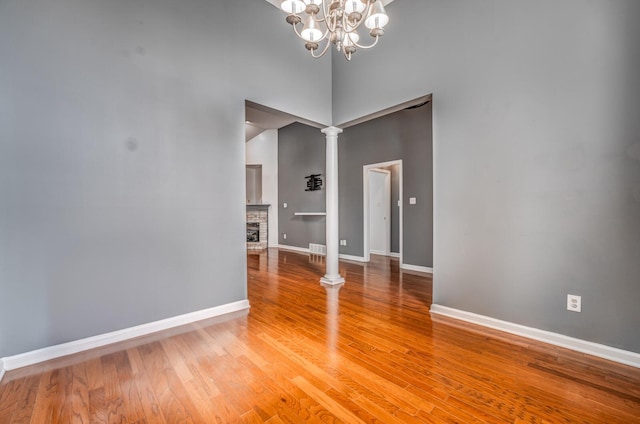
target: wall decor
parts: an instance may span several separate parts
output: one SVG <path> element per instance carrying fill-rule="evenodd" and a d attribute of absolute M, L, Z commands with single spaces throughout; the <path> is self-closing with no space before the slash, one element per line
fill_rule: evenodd
<path fill-rule="evenodd" d="M 305 192 L 306 191 L 316 191 L 321 189 L 323 184 L 322 177 L 321 179 L 321 174 L 311 174 L 311 175 L 304 177 L 307 179 Z"/>

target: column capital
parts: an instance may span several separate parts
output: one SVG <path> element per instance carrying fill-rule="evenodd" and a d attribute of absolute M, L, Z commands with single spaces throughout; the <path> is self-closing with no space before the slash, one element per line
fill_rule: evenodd
<path fill-rule="evenodd" d="M 321 132 L 329 136 L 334 135 L 338 136 L 337 135 L 343 132 L 344 131 L 340 128 L 334 126 L 330 126 L 321 130 Z"/>

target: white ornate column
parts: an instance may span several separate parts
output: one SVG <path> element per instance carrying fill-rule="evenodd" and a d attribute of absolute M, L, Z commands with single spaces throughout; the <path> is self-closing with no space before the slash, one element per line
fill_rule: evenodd
<path fill-rule="evenodd" d="M 342 133 L 342 129 L 332 126 L 321 130 L 326 136 L 326 173 L 325 178 L 326 200 L 326 273 L 320 280 L 321 284 L 337 285 L 345 282 L 344 278 L 339 274 L 339 213 L 338 180 L 338 134 Z"/>

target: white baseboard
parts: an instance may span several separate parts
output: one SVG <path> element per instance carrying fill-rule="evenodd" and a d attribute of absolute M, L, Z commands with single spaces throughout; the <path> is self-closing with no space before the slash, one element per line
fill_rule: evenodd
<path fill-rule="evenodd" d="M 311 254 L 310 248 L 305 248 L 294 246 L 284 245 L 280 244 L 275 247 L 280 249 L 290 251 L 302 253 Z M 339 254 L 339 259 L 343 259 L 348 260 L 360 262 L 367 262 L 364 257 L 355 256 L 344 254 Z M 324 254 L 319 256 L 325 256 Z"/>
<path fill-rule="evenodd" d="M 356 256 L 345 254 L 339 254 L 339 259 L 341 259 L 359 262 L 367 262 L 365 258 L 364 257 Z"/>
<path fill-rule="evenodd" d="M 0 364 L 4 364 L 0 369 L 0 377 L 4 372 L 73 354 L 146 335 L 199 321 L 248 309 L 250 306 L 248 300 L 243 300 L 207 309 L 181 315 L 116 331 L 32 351 L 0 359 Z"/>
<path fill-rule="evenodd" d="M 308 248 L 293 246 L 279 244 L 277 247 L 280 249 L 297 252 L 301 253 L 305 253 L 309 254 L 310 252 Z"/>
<path fill-rule="evenodd" d="M 640 368 L 640 354 L 596 343 L 574 338 L 560 334 L 525 326 L 469 312 L 435 304 L 431 304 L 431 313 L 445 316 L 456 319 L 491 328 L 565 348 L 631 366 Z"/>
<path fill-rule="evenodd" d="M 0 359 L 0 382 L 1 382 L 3 377 L 5 373 L 4 363 L 3 359 Z"/>
<path fill-rule="evenodd" d="M 395 258 L 400 258 L 400 254 L 396 252 L 389 252 L 387 256 Z"/>
<path fill-rule="evenodd" d="M 401 264 L 400 267 L 402 269 L 420 272 L 426 273 L 433 274 L 433 268 L 432 268 L 421 266 L 406 264 Z"/>

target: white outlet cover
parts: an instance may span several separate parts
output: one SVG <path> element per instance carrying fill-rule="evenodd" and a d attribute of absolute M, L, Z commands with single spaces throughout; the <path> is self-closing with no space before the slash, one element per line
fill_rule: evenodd
<path fill-rule="evenodd" d="M 414 205 L 417 203 L 417 199 L 414 197 L 410 197 L 409 200 L 409 204 Z"/>
<path fill-rule="evenodd" d="M 287 208 L 288 207 L 287 203 L 283 203 L 283 208 Z"/>
<path fill-rule="evenodd" d="M 567 297 L 567 310 L 575 312 L 581 312 L 581 296 L 568 294 Z"/>

